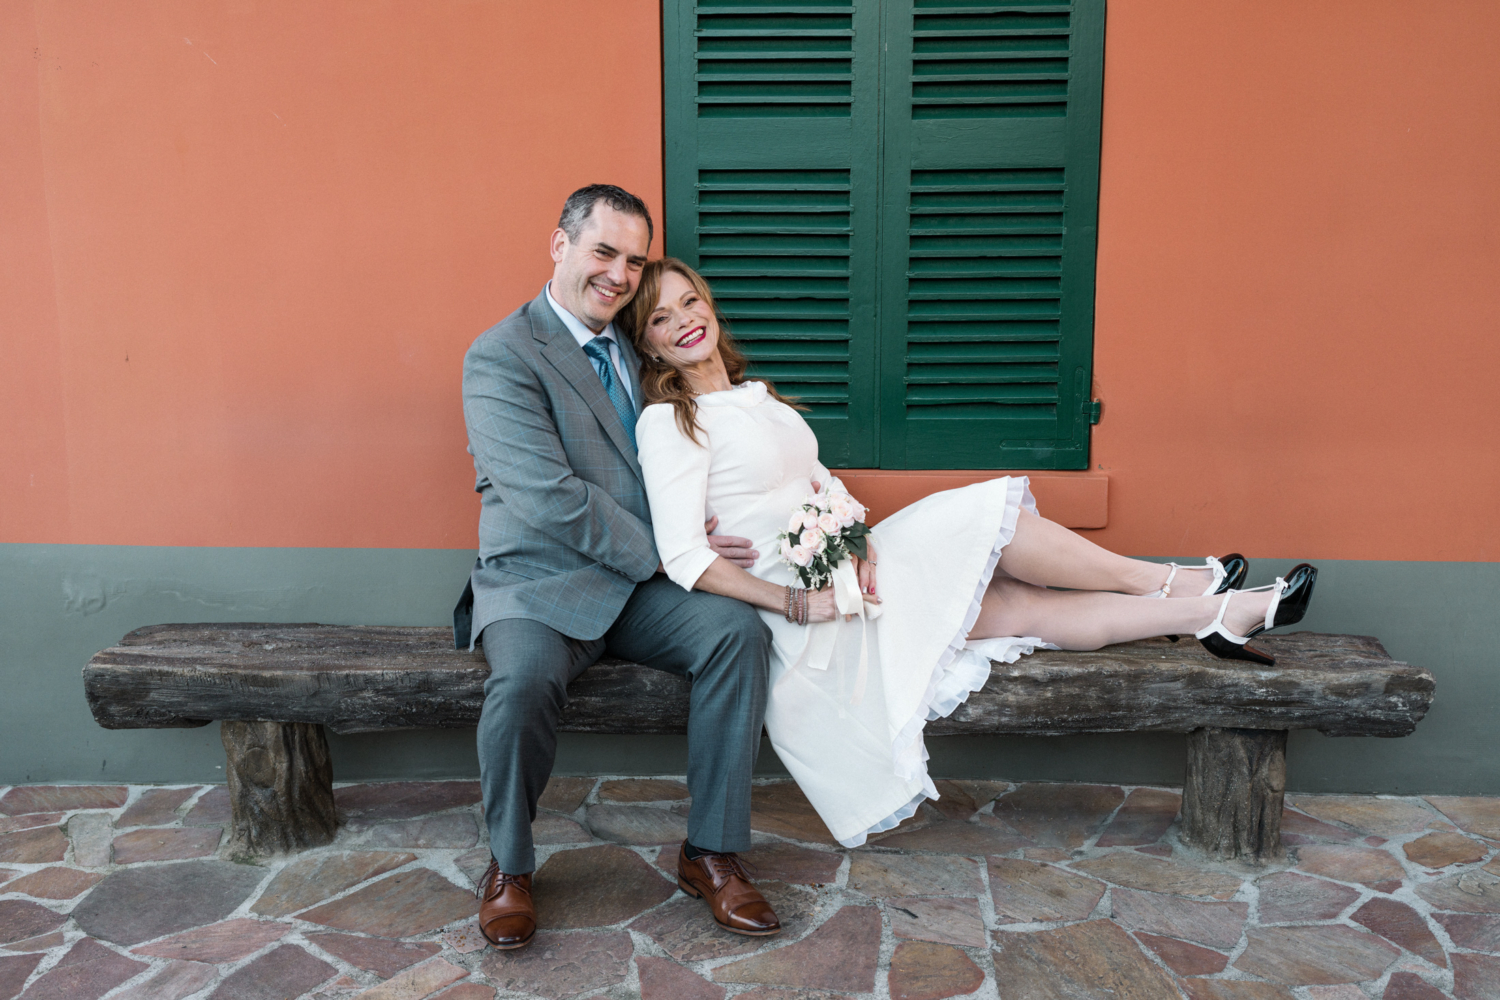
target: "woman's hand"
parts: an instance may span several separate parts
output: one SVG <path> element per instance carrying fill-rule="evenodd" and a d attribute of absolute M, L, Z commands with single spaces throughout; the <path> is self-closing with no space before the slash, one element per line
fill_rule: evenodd
<path fill-rule="evenodd" d="M 807 624 L 832 621 L 839 617 L 838 609 L 834 591 L 830 585 L 820 590 L 808 590 L 806 594 L 807 604 Z"/>

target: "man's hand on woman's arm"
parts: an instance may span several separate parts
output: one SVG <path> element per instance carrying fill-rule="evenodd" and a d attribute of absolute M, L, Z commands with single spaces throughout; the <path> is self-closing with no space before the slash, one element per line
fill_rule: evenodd
<path fill-rule="evenodd" d="M 720 519 L 716 516 L 704 523 L 708 546 L 720 557 L 743 569 L 753 568 L 759 555 L 759 551 L 751 548 L 751 540 L 737 536 L 719 535 L 712 534 Z M 665 567 L 658 562 L 657 573 L 666 573 Z"/>
<path fill-rule="evenodd" d="M 753 549 L 751 539 L 727 535 L 717 535 L 713 533 L 719 522 L 717 515 L 705 523 L 705 530 L 709 547 L 720 557 L 743 569 L 752 569 L 759 556 L 758 550 Z"/>

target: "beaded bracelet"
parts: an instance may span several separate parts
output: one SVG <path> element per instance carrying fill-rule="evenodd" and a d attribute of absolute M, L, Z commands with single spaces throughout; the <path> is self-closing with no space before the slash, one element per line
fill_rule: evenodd
<path fill-rule="evenodd" d="M 785 589 L 784 604 L 784 617 L 790 623 L 802 626 L 806 626 L 808 619 L 808 601 L 806 588 L 794 588 L 788 585 Z"/>

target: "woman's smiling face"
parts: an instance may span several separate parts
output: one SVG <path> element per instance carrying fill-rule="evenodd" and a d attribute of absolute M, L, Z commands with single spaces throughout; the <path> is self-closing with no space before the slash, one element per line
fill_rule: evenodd
<path fill-rule="evenodd" d="M 674 270 L 666 270 L 661 276 L 658 300 L 647 321 L 646 340 L 650 353 L 675 369 L 692 369 L 717 356 L 719 330 L 712 308 L 697 292 L 689 280 Z"/>

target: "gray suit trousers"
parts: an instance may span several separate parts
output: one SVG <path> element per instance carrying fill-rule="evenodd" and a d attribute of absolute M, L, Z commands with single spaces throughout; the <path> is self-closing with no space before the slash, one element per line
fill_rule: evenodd
<path fill-rule="evenodd" d="M 695 846 L 714 851 L 743 851 L 750 847 L 750 780 L 759 747 L 766 701 L 770 632 L 753 607 L 736 600 L 698 591 L 686 592 L 661 574 L 637 585 L 618 618 L 602 639 L 579 641 L 531 619 L 501 619 L 484 628 L 482 642 L 490 670 L 477 738 L 487 826 L 492 854 L 502 871 L 517 875 L 536 868 L 530 826 L 555 761 L 557 723 L 567 702 L 566 685 L 606 653 L 691 679 L 687 782 L 692 801 L 687 837 Z"/>

